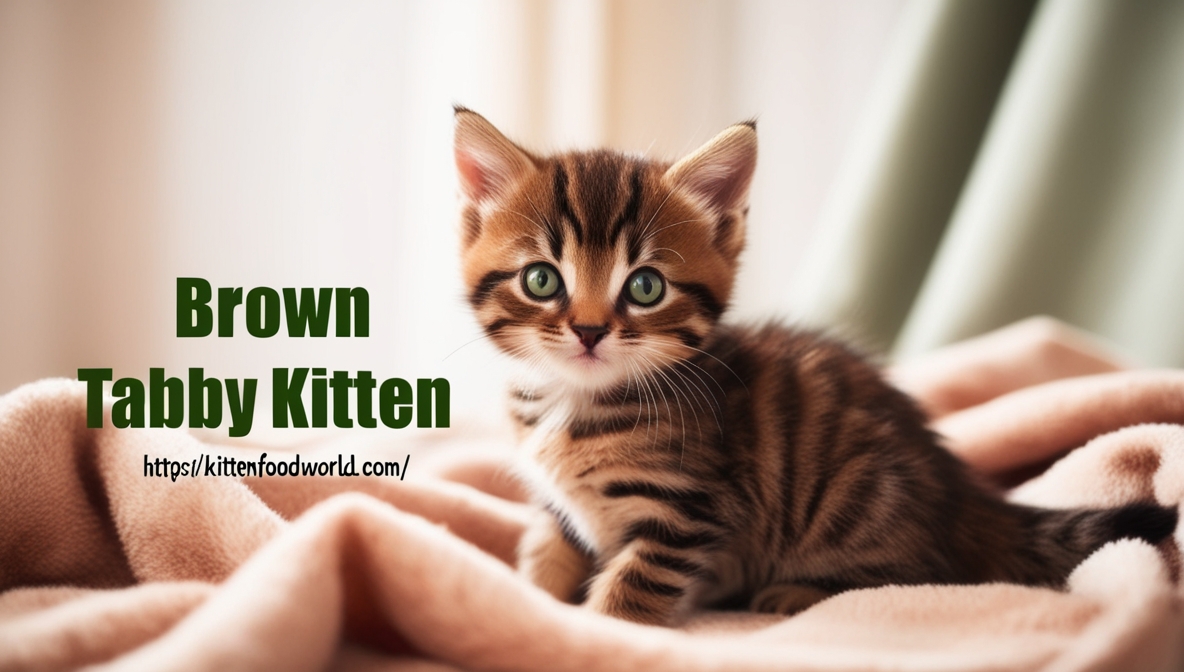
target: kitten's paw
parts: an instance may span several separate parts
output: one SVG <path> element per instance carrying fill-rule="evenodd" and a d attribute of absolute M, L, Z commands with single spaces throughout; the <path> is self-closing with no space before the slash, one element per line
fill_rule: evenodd
<path fill-rule="evenodd" d="M 560 601 L 572 603 L 587 575 L 587 568 L 575 558 L 568 558 L 569 562 L 565 562 L 551 558 L 520 558 L 518 573 L 531 583 L 547 592 Z"/>
<path fill-rule="evenodd" d="M 633 599 L 616 591 L 599 589 L 594 585 L 585 606 L 595 612 L 635 623 L 653 625 L 668 625 L 671 620 L 670 605 L 659 599 Z"/>
<path fill-rule="evenodd" d="M 762 613 L 772 613 L 790 615 L 797 613 L 832 595 L 832 593 L 808 585 L 784 583 L 769 585 L 757 592 L 750 603 L 750 610 Z"/>
<path fill-rule="evenodd" d="M 519 548 L 518 573 L 532 583 L 549 593 L 560 601 L 573 602 L 591 571 L 590 558 L 565 540 L 551 516 L 540 517 L 525 533 Z"/>

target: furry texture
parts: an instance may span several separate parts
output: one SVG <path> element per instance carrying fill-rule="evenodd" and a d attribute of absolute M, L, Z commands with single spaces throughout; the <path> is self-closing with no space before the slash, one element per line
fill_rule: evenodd
<path fill-rule="evenodd" d="M 512 413 L 521 431 L 528 475 L 542 511 L 520 544 L 520 568 L 532 581 L 563 601 L 583 601 L 599 612 L 644 623 L 669 624 L 699 605 L 731 605 L 789 614 L 844 590 L 890 584 L 1013 582 L 1057 586 L 1083 558 L 1108 541 L 1127 536 L 1158 542 L 1175 528 L 1176 511 L 1145 503 L 1109 510 L 1053 511 L 1007 504 L 940 444 L 920 407 L 851 349 L 826 337 L 777 325 L 737 326 L 721 323 L 743 246 L 748 187 L 756 164 L 756 128 L 751 122 L 734 126 L 674 165 L 602 150 L 539 157 L 513 144 L 477 113 L 457 109 L 456 155 L 464 195 L 463 261 L 470 303 L 489 337 L 506 352 L 531 365 L 532 373 L 512 386 Z"/>
<path fill-rule="evenodd" d="M 845 592 L 789 620 L 742 612 L 695 613 L 682 631 L 643 627 L 558 603 L 513 574 L 508 566 L 531 513 L 518 486 L 501 472 L 510 454 L 508 438 L 467 436 L 458 422 L 446 437 L 414 448 L 408 480 L 373 478 L 154 479 L 141 476 L 144 454 L 188 461 L 210 450 L 255 460 L 259 451 L 206 444 L 175 430 L 86 429 L 85 386 L 74 381 L 41 381 L 0 398 L 0 670 L 128 669 L 441 670 L 861 670 L 1179 670 L 1184 662 L 1184 603 L 1172 577 L 1179 566 L 1177 543 L 1165 539 L 1158 552 L 1137 541 L 1103 547 L 1075 569 L 1065 592 L 1007 584 L 896 586 Z M 1025 329 L 998 334 L 905 365 L 895 373 L 927 408 L 942 400 L 952 386 L 967 392 L 994 390 L 1005 395 L 941 418 L 951 448 L 978 469 L 1040 461 L 1076 446 L 1083 423 L 1101 435 L 1013 493 L 1026 504 L 1057 507 L 1111 507 L 1151 500 L 1173 507 L 1184 499 L 1184 371 L 1099 372 L 1101 360 Z M 392 439 L 373 435 L 364 449 L 350 433 L 350 448 L 379 456 Z M 332 458 L 343 446 L 323 440 L 301 448 Z M 1024 439 L 1024 454 L 1013 453 L 1016 436 Z M 1050 378 L 1101 374 L 1049 383 Z"/>

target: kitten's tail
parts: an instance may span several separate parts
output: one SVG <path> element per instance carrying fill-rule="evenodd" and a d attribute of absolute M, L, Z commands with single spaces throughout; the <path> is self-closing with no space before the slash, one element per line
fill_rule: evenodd
<path fill-rule="evenodd" d="M 1178 514 L 1177 509 L 1142 503 L 1109 509 L 1080 509 L 1060 510 L 1019 507 L 1027 539 L 1027 553 L 1020 553 L 1030 562 L 1019 562 L 1012 567 L 1023 575 L 1014 577 L 1028 584 L 1061 585 L 1076 566 L 1093 552 L 1110 541 L 1125 538 L 1136 538 L 1155 544 L 1172 534 L 1177 524 Z"/>

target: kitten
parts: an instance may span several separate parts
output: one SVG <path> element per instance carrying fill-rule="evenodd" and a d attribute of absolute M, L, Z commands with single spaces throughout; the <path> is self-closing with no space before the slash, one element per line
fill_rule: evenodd
<path fill-rule="evenodd" d="M 695 606 L 733 606 L 789 614 L 843 590 L 889 584 L 1012 582 L 1056 587 L 1081 560 L 1107 541 L 1128 535 L 1157 542 L 1175 527 L 1176 511 L 1145 504 L 1110 510 L 1043 510 L 1006 503 L 941 446 L 915 402 L 885 382 L 879 371 L 839 342 L 774 324 L 747 327 L 721 324 L 744 243 L 747 194 L 757 154 L 755 123 L 734 125 L 674 165 L 603 150 L 539 156 L 516 146 L 477 113 L 456 108 L 455 153 L 463 195 L 462 256 L 469 301 L 485 332 L 501 350 L 532 365 L 537 380 L 512 388 L 512 415 L 522 434 L 528 474 L 541 510 L 520 544 L 519 570 L 561 601 L 582 601 L 599 612 L 643 623 L 670 624 Z"/>

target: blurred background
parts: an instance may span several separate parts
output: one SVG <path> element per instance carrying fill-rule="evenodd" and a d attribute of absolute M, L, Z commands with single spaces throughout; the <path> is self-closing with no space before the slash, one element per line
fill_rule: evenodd
<path fill-rule="evenodd" d="M 0 393 L 43 376 L 75 376 L 78 367 L 113 367 L 116 375 L 144 378 L 152 365 L 178 376 L 199 365 L 211 376 L 261 379 L 254 435 L 267 429 L 272 366 L 370 370 L 378 377 L 446 376 L 452 383 L 454 417 L 500 418 L 503 364 L 480 335 L 465 306 L 457 262 L 456 181 L 451 155 L 452 103 L 476 109 L 525 146 L 541 151 L 602 145 L 673 159 L 740 119 L 758 118 L 761 154 L 752 196 L 749 243 L 733 308 L 734 319 L 776 316 L 828 327 L 887 357 L 909 356 L 1035 314 L 1051 314 L 1110 340 L 1138 365 L 1184 365 L 1184 3 L 1166 1 L 714 0 L 130 1 L 0 0 Z M 201 276 L 217 287 L 365 287 L 372 297 L 370 338 L 256 339 L 241 332 L 234 338 L 176 338 L 175 278 Z"/>

